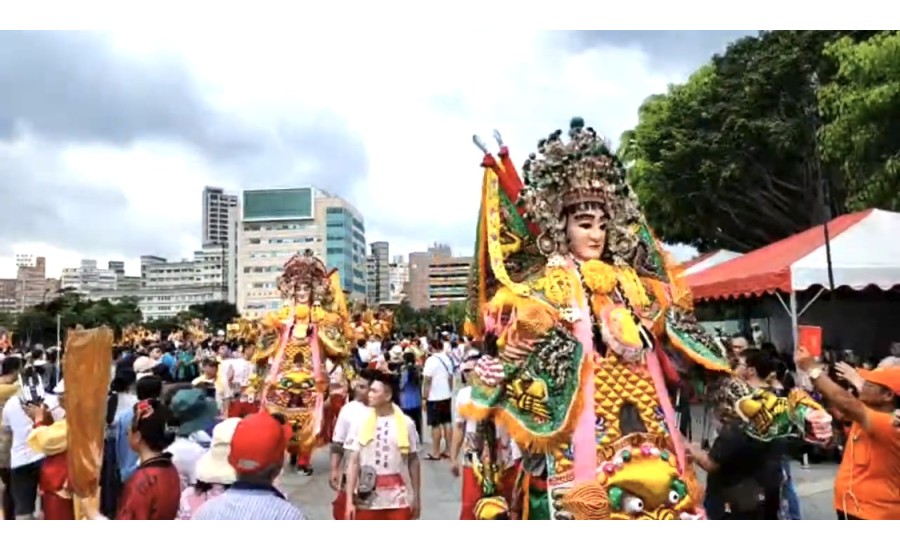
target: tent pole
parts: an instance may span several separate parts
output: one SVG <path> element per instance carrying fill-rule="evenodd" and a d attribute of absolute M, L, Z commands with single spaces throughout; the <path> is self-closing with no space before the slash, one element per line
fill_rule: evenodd
<path fill-rule="evenodd" d="M 792 333 L 793 343 L 793 349 L 796 349 L 798 342 L 798 308 L 796 291 L 792 290 L 789 297 L 789 302 Z"/>

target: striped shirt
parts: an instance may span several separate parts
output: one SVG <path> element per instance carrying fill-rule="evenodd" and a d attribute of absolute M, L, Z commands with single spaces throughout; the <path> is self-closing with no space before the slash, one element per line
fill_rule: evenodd
<path fill-rule="evenodd" d="M 271 486 L 259 486 L 238 481 L 221 495 L 206 502 L 194 513 L 192 520 L 306 520 L 304 513 L 287 501 L 283 494 Z"/>

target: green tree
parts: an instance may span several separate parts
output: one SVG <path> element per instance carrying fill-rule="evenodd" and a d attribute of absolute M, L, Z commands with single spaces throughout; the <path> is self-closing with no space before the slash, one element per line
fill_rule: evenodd
<path fill-rule="evenodd" d="M 235 318 L 239 317 L 239 313 L 235 305 L 227 301 L 212 301 L 190 306 L 189 310 L 198 318 L 206 320 L 211 328 L 215 330 L 225 330 L 228 323 L 232 322 Z"/>
<path fill-rule="evenodd" d="M 622 135 L 620 152 L 649 222 L 663 241 L 690 244 L 703 251 L 719 248 L 745 252 L 773 242 L 821 222 L 824 214 L 822 192 L 824 179 L 831 179 L 835 211 L 840 214 L 845 208 L 843 188 L 828 166 L 821 166 L 817 140 L 817 92 L 819 83 L 829 83 L 836 69 L 823 51 L 826 44 L 847 35 L 852 40 L 870 37 L 861 31 L 772 31 L 739 40 L 692 75 L 685 84 L 670 87 L 668 93 L 650 97 L 640 108 L 638 126 Z"/>
<path fill-rule="evenodd" d="M 410 306 L 408 302 L 403 302 L 393 309 L 394 316 L 393 321 L 393 331 L 402 334 L 416 333 L 419 314 Z"/>
<path fill-rule="evenodd" d="M 900 209 L 900 34 L 896 31 L 884 31 L 865 41 L 857 43 L 846 37 L 826 47 L 825 53 L 837 66 L 837 75 L 831 82 L 821 88 L 819 98 L 824 124 L 820 131 L 824 159 L 838 166 L 845 186 L 847 205 L 855 209 L 874 207 L 895 210 Z"/>
<path fill-rule="evenodd" d="M 142 316 L 135 298 L 125 298 L 115 303 L 106 299 L 95 301 L 85 300 L 76 293 L 64 291 L 50 301 L 39 304 L 26 310 L 17 317 L 15 332 L 17 341 L 32 344 L 41 343 L 45 345 L 55 344 L 57 337 L 57 327 L 59 327 L 59 337 L 65 339 L 65 331 L 78 325 L 88 328 L 108 326 L 118 334 L 127 325 L 141 322 Z"/>

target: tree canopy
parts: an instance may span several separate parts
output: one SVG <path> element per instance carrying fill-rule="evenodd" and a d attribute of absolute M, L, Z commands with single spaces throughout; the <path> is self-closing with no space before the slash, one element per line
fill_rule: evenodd
<path fill-rule="evenodd" d="M 0 326 L 12 330 L 17 342 L 23 343 L 51 345 L 57 342 L 57 319 L 59 319 L 60 337 L 65 339 L 65 331 L 78 325 L 88 328 L 107 326 L 113 328 L 117 336 L 121 334 L 122 329 L 133 324 L 145 324 L 150 330 L 159 331 L 165 334 L 183 328 L 191 319 L 205 319 L 211 329 L 222 329 L 238 315 L 235 305 L 225 301 L 214 301 L 195 305 L 173 317 L 143 322 L 143 317 L 136 298 L 124 298 L 114 303 L 106 299 L 94 301 L 85 299 L 76 293 L 63 291 L 53 300 L 39 304 L 17 315 L 7 314 L 0 316 Z"/>
<path fill-rule="evenodd" d="M 690 244 L 702 251 L 723 248 L 743 252 L 769 244 L 822 222 L 830 212 L 837 214 L 873 203 L 846 183 L 832 149 L 821 150 L 830 143 L 817 137 L 828 134 L 830 121 L 822 118 L 817 101 L 842 79 L 843 60 L 834 48 L 853 48 L 878 33 L 866 31 L 772 31 L 738 40 L 692 75 L 684 84 L 670 86 L 667 93 L 649 97 L 640 109 L 638 126 L 622 135 L 619 154 L 629 167 L 629 177 L 641 201 L 648 220 L 663 241 Z M 827 209 L 824 191 L 830 189 Z M 886 72 L 872 72 L 873 78 Z"/>
<path fill-rule="evenodd" d="M 135 298 L 125 298 L 115 303 L 105 299 L 94 301 L 85 300 L 75 293 L 63 292 L 53 300 L 36 305 L 16 316 L 14 332 L 17 341 L 34 344 L 41 343 L 46 345 L 55 344 L 57 339 L 57 319 L 59 320 L 60 336 L 64 340 L 66 329 L 81 325 L 86 328 L 109 326 L 118 333 L 126 326 L 141 322 L 142 314 Z"/>
<path fill-rule="evenodd" d="M 873 207 L 895 210 L 900 209 L 900 32 L 891 31 L 881 33 L 859 44 L 845 37 L 825 47 L 825 55 L 837 65 L 837 73 L 834 79 L 820 90 L 819 101 L 825 123 L 821 130 L 823 157 L 838 167 L 844 183 L 847 206 L 854 209 Z"/>
<path fill-rule="evenodd" d="M 400 304 L 394 311 L 394 332 L 401 334 L 414 334 L 418 335 L 433 334 L 437 331 L 461 332 L 465 316 L 466 310 L 464 301 L 455 301 L 446 306 L 434 307 L 427 309 L 415 310 L 406 302 Z"/>

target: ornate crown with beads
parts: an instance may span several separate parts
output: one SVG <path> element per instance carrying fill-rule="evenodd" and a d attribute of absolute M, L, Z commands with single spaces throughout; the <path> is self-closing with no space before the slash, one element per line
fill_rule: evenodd
<path fill-rule="evenodd" d="M 284 299 L 299 303 L 300 289 L 304 284 L 309 287 L 311 305 L 330 305 L 334 298 L 334 294 L 329 277 L 328 269 L 323 262 L 315 256 L 312 250 L 306 249 L 303 254 L 296 254 L 287 261 L 282 274 L 278 280 L 278 287 L 281 294 Z"/>
<path fill-rule="evenodd" d="M 537 153 L 532 153 L 524 164 L 524 189 L 522 200 L 530 205 L 562 210 L 584 203 L 606 204 L 614 199 L 624 185 L 624 171 L 616 158 L 610 151 L 609 144 L 591 128 L 585 128 L 582 118 L 575 118 L 570 122 L 569 141 L 565 142 L 561 139 L 563 131 L 557 130 L 539 142 Z M 540 221 L 541 216 L 535 216 L 535 223 Z M 533 208 L 537 212 L 546 208 Z"/>
<path fill-rule="evenodd" d="M 577 117 L 572 119 L 568 133 L 569 141 L 562 141 L 562 130 L 557 130 L 539 142 L 537 152 L 530 155 L 523 166 L 524 184 L 519 200 L 525 218 L 542 230 L 538 240 L 539 248 L 545 252 L 556 252 L 565 249 L 565 214 L 575 208 L 588 205 L 599 208 L 606 216 L 612 232 L 632 225 L 641 220 L 636 198 L 626 182 L 624 168 L 604 138 L 585 125 L 583 119 Z M 610 239 L 610 253 L 614 256 L 626 255 L 637 243 Z"/>

